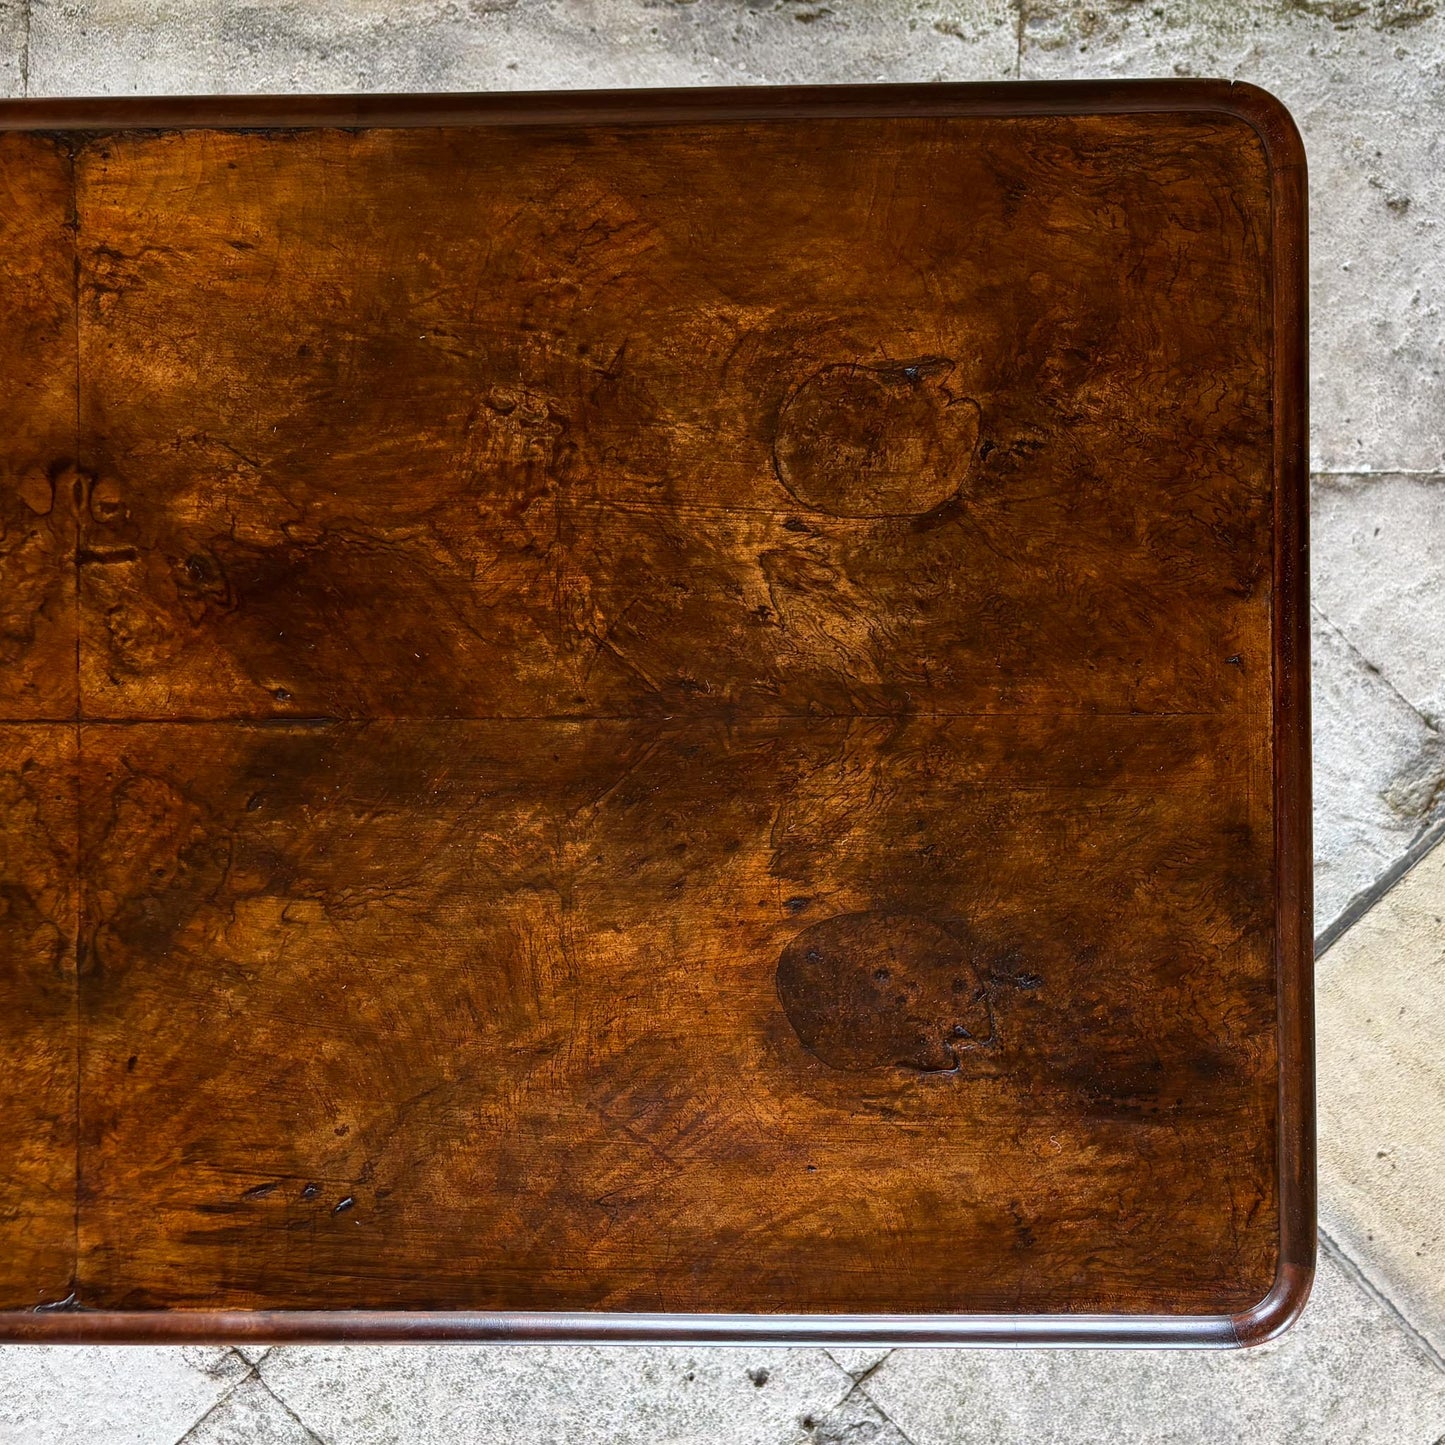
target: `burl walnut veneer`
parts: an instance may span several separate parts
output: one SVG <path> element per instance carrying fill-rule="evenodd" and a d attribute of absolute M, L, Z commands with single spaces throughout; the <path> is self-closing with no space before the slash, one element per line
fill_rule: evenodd
<path fill-rule="evenodd" d="M 0 886 L 0 1330 L 11 1339 L 489 1338 L 1247 1343 L 1279 1328 L 1303 1302 L 1313 1260 L 1304 526 L 1303 156 L 1287 114 L 1263 92 L 1219 82 L 493 97 L 4 103 L 0 114 Z"/>

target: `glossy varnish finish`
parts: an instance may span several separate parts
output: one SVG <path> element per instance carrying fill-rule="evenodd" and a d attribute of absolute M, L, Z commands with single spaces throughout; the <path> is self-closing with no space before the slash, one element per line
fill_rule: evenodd
<path fill-rule="evenodd" d="M 627 1326 L 508 1321 L 506 1312 L 945 1316 L 1070 1316 L 1189 1317 L 1180 1337 L 1226 1342 L 1272 1329 L 1300 1300 L 1312 1250 L 1304 923 L 1308 898 L 1300 499 L 1302 170 L 1288 120 L 1256 91 L 1162 85 L 468 102 L 397 102 L 357 126 L 345 103 L 229 103 L 183 113 L 9 108 L 0 153 L 5 439 L 0 616 L 0 944 L 4 951 L 0 1299 L 12 1336 L 626 1333 Z"/>

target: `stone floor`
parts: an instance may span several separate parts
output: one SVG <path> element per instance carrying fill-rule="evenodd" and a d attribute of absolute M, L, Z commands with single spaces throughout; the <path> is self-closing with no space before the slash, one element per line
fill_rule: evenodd
<path fill-rule="evenodd" d="M 1445 315 L 1445 15 L 1423 0 L 490 0 L 0 0 L 0 93 L 35 96 L 209 92 L 481 89 L 1204 74 L 1248 78 L 1280 94 L 1298 117 L 1311 158 L 1316 776 L 1323 1252 L 1315 1295 L 1300 1325 L 1278 1342 L 1244 1354 L 740 1351 L 449 1348 L 0 1350 L 0 1441 L 228 1445 L 232 1442 L 695 1442 L 961 1445 L 965 1442 L 1370 1442 L 1439 1445 L 1445 1440 L 1445 1245 L 1437 1205 L 1445 1195 L 1445 851 L 1429 851 L 1445 829 Z"/>

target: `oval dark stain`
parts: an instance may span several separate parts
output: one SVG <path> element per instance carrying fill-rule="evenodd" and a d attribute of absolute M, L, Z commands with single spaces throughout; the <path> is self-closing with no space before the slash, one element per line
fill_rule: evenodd
<path fill-rule="evenodd" d="M 841 517 L 862 518 L 922 515 L 935 509 L 956 495 L 971 469 L 979 433 L 979 408 L 970 398 L 954 396 L 944 384 L 954 365 L 945 359 L 931 358 L 914 362 L 879 365 L 840 364 L 824 367 L 797 386 L 781 407 L 774 445 L 774 465 L 780 482 L 802 505 Z"/>
<path fill-rule="evenodd" d="M 803 1045 L 822 1062 L 839 1070 L 860 1071 L 893 1065 L 930 1073 L 957 1070 L 964 1051 L 992 1041 L 993 1025 L 986 990 L 962 942 L 930 920 L 907 913 L 863 912 L 828 918 L 801 931 L 784 949 L 777 966 L 777 991 L 786 1016 Z"/>

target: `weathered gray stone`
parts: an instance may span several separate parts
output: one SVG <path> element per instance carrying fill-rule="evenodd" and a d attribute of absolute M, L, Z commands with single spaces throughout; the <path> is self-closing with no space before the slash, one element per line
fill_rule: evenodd
<path fill-rule="evenodd" d="M 1439 814 L 1440 802 L 1433 779 L 1440 760 L 1438 735 L 1412 707 L 1383 681 L 1329 619 L 1316 611 L 1312 626 L 1316 928 L 1322 932 L 1360 890 L 1366 888 L 1400 857 Z"/>
<path fill-rule="evenodd" d="M 1383 678 L 1436 726 L 1445 718 L 1445 475 L 1378 474 L 1316 478 L 1312 505 L 1313 594 L 1316 604 L 1365 656 L 1378 666 Z M 1445 432 L 1444 413 L 1436 421 Z"/>
<path fill-rule="evenodd" d="M 24 0 L 0 0 L 0 97 L 7 98 L 25 95 L 28 67 L 28 32 L 29 16 L 28 7 Z"/>
<path fill-rule="evenodd" d="M 1139 3 L 1135 0 L 1026 0 L 1021 72 L 1024 78 L 1215 75 L 1260 83 L 1287 102 L 1305 138 L 1311 174 L 1313 464 L 1320 470 L 1445 470 L 1445 268 L 1440 265 L 1441 228 L 1445 218 L 1445 7 L 1413 0 L 1198 0 L 1188 4 Z"/>
<path fill-rule="evenodd" d="M 851 1393 L 836 1407 L 819 1415 L 806 1417 L 802 1423 L 808 1445 L 913 1445 L 907 1438 L 860 1389 Z"/>
<path fill-rule="evenodd" d="M 317 1445 L 317 1437 L 308 1429 L 255 1377 L 242 1382 L 219 1402 L 184 1438 L 184 1445 Z"/>
<path fill-rule="evenodd" d="M 866 1410 L 867 1398 L 850 1401 L 858 1413 L 833 1414 L 855 1384 L 822 1350 L 499 1347 L 277 1348 L 258 1367 L 263 1380 L 323 1439 L 357 1445 L 464 1440 L 505 1440 L 511 1445 L 576 1440 L 592 1445 L 630 1445 L 639 1440 L 665 1440 L 675 1445 L 807 1445 L 822 1422 L 875 1428 L 876 1445 L 893 1445 Z M 873 1437 L 859 1432 L 856 1445 L 873 1445 Z"/>
<path fill-rule="evenodd" d="M 247 1373 L 247 1365 L 228 1349 L 15 1347 L 0 1347 L 0 1441 L 39 1445 L 173 1445 Z"/>
<path fill-rule="evenodd" d="M 1438 848 L 1420 862 L 1318 962 L 1317 1025 L 1321 1222 L 1363 1274 L 1394 1302 L 1415 1327 L 1445 1356 L 1445 1013 L 1445 848 Z"/>
<path fill-rule="evenodd" d="M 1131 1441 L 1169 1445 L 1435 1445 L 1445 1428 L 1445 1376 L 1397 1326 L 1387 1308 L 1361 1293 L 1332 1259 L 1322 1260 L 1313 1298 L 1300 1322 L 1276 1342 L 1245 1352 L 895 1351 L 863 1388 L 915 1445 L 1083 1445 Z"/>
<path fill-rule="evenodd" d="M 29 89 L 33 95 L 255 92 L 598 88 L 644 86 L 1010 77 L 1017 62 L 1017 14 L 1009 0 L 989 0 L 965 6 L 938 0 L 859 0 L 846 4 L 796 0 L 724 0 L 720 3 L 676 3 L 672 0 L 438 0 L 402 5 L 385 0 L 273 0 L 268 3 L 160 5 L 141 0 L 34 0 Z"/>
<path fill-rule="evenodd" d="M 1355 890 L 1368 885 L 1398 859 L 1445 811 L 1445 741 L 1439 726 L 1445 711 L 1445 635 L 1439 623 L 1445 598 L 1445 478 L 1414 474 L 1325 475 L 1313 479 L 1311 528 L 1314 665 L 1317 924 L 1326 926 Z"/>

